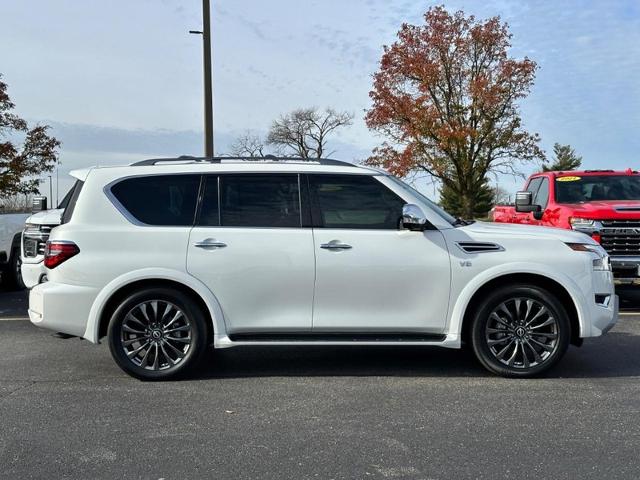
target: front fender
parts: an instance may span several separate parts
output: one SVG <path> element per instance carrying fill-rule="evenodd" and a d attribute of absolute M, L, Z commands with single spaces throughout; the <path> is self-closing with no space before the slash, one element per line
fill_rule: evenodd
<path fill-rule="evenodd" d="M 580 337 L 589 336 L 590 330 L 588 320 L 589 313 L 583 305 L 587 305 L 585 296 L 577 283 L 569 276 L 557 271 L 550 272 L 548 265 L 540 265 L 535 263 L 519 262 L 498 265 L 481 272 L 471 279 L 454 298 L 456 299 L 447 324 L 447 331 L 451 338 L 461 339 L 463 319 L 466 311 L 472 298 L 479 289 L 489 282 L 503 276 L 515 274 L 532 274 L 548 278 L 562 285 L 568 292 L 577 310 L 580 328 Z"/>
<path fill-rule="evenodd" d="M 179 283 L 191 289 L 201 297 L 208 309 L 212 322 L 213 330 L 217 335 L 226 333 L 226 327 L 221 307 L 215 295 L 200 281 L 185 272 L 176 270 L 159 268 L 145 268 L 124 274 L 114 279 L 101 289 L 91 307 L 86 329 L 83 337 L 93 343 L 99 343 L 99 323 L 105 306 L 114 293 L 123 287 L 132 283 L 143 280 L 167 280 Z"/>

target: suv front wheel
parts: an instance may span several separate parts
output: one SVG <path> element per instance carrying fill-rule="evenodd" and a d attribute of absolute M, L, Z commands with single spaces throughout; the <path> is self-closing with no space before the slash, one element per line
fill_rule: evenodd
<path fill-rule="evenodd" d="M 484 299 L 476 311 L 471 333 L 472 347 L 477 358 L 490 372 L 509 377 L 529 377 L 542 373 L 557 363 L 565 353 L 570 342 L 570 324 L 566 311 L 557 298 L 544 289 L 534 286 L 520 284 L 499 288 Z"/>
<path fill-rule="evenodd" d="M 108 330 L 108 340 L 111 353 L 117 364 L 127 373 L 137 378 L 147 380 L 163 380 L 183 374 L 199 360 L 206 348 L 207 341 L 205 316 L 199 306 L 187 296 L 178 291 L 166 288 L 149 288 L 131 295 L 123 300 L 113 313 Z"/>

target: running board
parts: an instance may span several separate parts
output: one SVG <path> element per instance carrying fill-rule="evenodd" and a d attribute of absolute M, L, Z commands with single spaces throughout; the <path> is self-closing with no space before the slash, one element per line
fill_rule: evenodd
<path fill-rule="evenodd" d="M 322 343 L 326 342 L 337 343 L 355 343 L 359 342 L 374 343 L 378 342 L 383 343 L 392 342 L 397 343 L 442 342 L 446 339 L 446 335 L 440 334 L 404 333 L 241 333 L 229 335 L 229 339 L 233 342 L 258 342 L 263 343 L 272 342 L 277 343 L 282 342 L 293 343 L 297 342 L 304 343 L 310 343 L 315 342 Z"/>

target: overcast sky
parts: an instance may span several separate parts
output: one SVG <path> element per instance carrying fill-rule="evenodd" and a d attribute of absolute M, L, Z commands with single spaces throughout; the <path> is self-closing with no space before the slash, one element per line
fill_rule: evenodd
<path fill-rule="evenodd" d="M 200 0 L 0 0 L 0 69 L 19 114 L 34 122 L 48 122 L 63 144 L 61 152 L 61 180 L 68 169 L 98 164 L 118 164 L 159 155 L 202 154 L 202 66 L 201 37 L 186 33 L 201 28 Z M 367 130 L 362 118 L 369 105 L 368 91 L 384 45 L 392 43 L 401 22 L 420 23 L 425 10 L 435 2 L 411 0 L 212 0 L 216 153 L 223 153 L 235 136 L 246 129 L 265 132 L 273 118 L 299 106 L 329 106 L 355 113 L 355 123 L 334 140 L 335 157 L 355 161 L 366 157 L 379 140 Z M 444 3 L 451 10 L 460 9 L 484 18 L 498 14 L 511 25 L 514 57 L 530 56 L 540 67 L 532 94 L 521 105 L 526 128 L 541 135 L 543 148 L 549 153 L 554 142 L 570 143 L 583 158 L 586 168 L 623 168 L 640 165 L 640 1 L 558 1 L 458 0 Z M 501 185 L 515 191 L 520 180 L 500 179 Z M 524 165 L 523 172 L 534 171 L 535 165 Z"/>

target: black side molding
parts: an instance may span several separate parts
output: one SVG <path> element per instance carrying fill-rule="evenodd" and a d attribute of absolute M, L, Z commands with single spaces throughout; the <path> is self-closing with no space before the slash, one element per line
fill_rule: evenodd
<path fill-rule="evenodd" d="M 277 342 L 286 341 L 313 342 L 334 341 L 348 343 L 355 342 L 443 342 L 447 335 L 439 334 L 407 333 L 333 333 L 311 332 L 297 332 L 295 333 L 242 333 L 229 335 L 230 340 L 235 341 L 258 341 L 262 342 L 269 341 Z"/>

